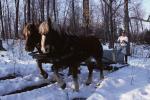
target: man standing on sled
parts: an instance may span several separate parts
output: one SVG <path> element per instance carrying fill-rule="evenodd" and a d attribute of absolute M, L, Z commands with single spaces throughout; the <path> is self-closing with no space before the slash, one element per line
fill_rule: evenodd
<path fill-rule="evenodd" d="M 119 42 L 119 48 L 120 46 L 118 53 L 119 55 L 119 53 L 123 53 L 124 55 L 124 63 L 127 64 L 127 57 L 129 54 L 128 53 L 129 45 L 128 38 L 125 33 L 126 32 L 122 32 L 118 38 L 117 42 Z"/>

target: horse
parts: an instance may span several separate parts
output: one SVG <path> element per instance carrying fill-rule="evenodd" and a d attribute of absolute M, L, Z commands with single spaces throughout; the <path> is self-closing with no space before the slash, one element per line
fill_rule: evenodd
<path fill-rule="evenodd" d="M 41 48 L 41 43 L 40 45 L 41 37 L 41 36 L 38 31 L 38 25 L 36 25 L 32 23 L 27 23 L 23 29 L 23 35 L 25 39 L 25 50 L 28 52 L 33 52 L 35 48 L 37 49 L 40 54 L 42 53 Z M 42 63 L 41 62 L 37 62 L 37 63 L 40 73 L 45 79 L 48 78 L 48 74 L 44 71 L 42 67 Z"/>
<path fill-rule="evenodd" d="M 73 78 L 75 85 L 75 90 L 78 91 L 79 91 L 78 77 L 77 73 L 77 69 L 81 62 L 91 57 L 94 57 L 100 69 L 101 75 L 100 73 L 100 78 L 102 79 L 104 78 L 103 74 L 102 57 L 103 51 L 102 46 L 100 42 L 97 38 L 93 37 L 81 37 L 65 35 L 65 33 L 60 34 L 58 31 L 53 28 L 51 24 L 51 20 L 47 21 L 49 22 L 43 22 L 39 27 L 39 30 L 40 34 L 36 31 L 38 33 L 34 33 L 36 29 L 38 28 L 34 27 L 34 29 L 28 28 L 29 29 L 28 31 L 30 32 L 24 32 L 24 34 L 26 37 L 26 43 L 25 45 L 26 51 L 30 51 L 34 50 L 35 47 L 39 49 L 37 45 L 41 44 L 40 46 L 45 48 L 45 44 L 47 44 L 51 47 L 49 47 L 49 51 L 50 51 L 48 55 L 51 57 L 56 58 L 54 59 L 53 60 L 53 65 L 55 69 L 54 72 L 55 77 L 57 81 L 61 86 L 62 88 L 64 85 L 64 81 L 59 77 L 58 70 L 60 68 L 63 66 L 70 66 L 70 67 L 72 70 Z M 92 64 L 88 61 L 86 63 L 88 67 L 89 71 L 89 73 L 88 78 L 86 83 L 89 84 L 92 82 L 92 76 L 93 68 Z M 32 46 L 34 45 L 31 46 L 30 44 L 31 40 L 27 38 L 31 38 L 33 40 L 33 36 L 39 39 L 36 40 L 41 40 L 41 41 L 31 41 L 35 43 L 31 43 L 36 45 Z M 46 73 L 42 70 L 41 73 L 44 74 Z M 42 31 L 40 29 L 44 29 L 43 34 Z M 49 31 L 45 31 L 45 27 L 47 30 Z M 41 64 L 40 66 L 39 65 L 41 71 Z M 29 26 L 34 26 L 30 24 Z M 44 38 L 41 37 L 44 35 Z M 44 26 L 48 26 L 47 28 Z M 42 42 L 43 41 L 44 41 L 43 45 Z M 38 51 L 42 51 L 42 48 L 41 50 Z M 39 35 L 34 35 L 37 34 Z M 41 39 L 46 39 L 44 40 Z M 41 28 L 42 27 L 44 28 Z"/>

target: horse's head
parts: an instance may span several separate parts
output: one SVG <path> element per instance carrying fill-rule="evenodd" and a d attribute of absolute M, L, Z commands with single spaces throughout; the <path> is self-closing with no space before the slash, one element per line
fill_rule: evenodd
<path fill-rule="evenodd" d="M 39 26 L 39 33 L 41 36 L 41 46 L 40 44 L 41 48 L 41 50 L 44 54 L 45 53 L 47 48 L 46 47 L 48 44 L 50 47 L 52 40 L 53 36 L 52 35 L 56 33 L 53 33 L 52 25 L 51 22 L 51 18 L 49 17 L 47 21 L 42 22 Z"/>
<path fill-rule="evenodd" d="M 38 31 L 38 27 L 35 25 L 30 23 L 26 25 L 23 30 L 23 34 L 25 38 L 26 42 L 25 40 L 25 50 L 29 52 L 32 52 L 37 45 L 39 42 L 40 44 L 41 37 Z"/>

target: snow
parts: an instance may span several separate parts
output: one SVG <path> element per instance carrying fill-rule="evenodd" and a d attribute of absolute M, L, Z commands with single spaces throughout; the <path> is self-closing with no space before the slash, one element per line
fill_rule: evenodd
<path fill-rule="evenodd" d="M 43 68 L 47 71 L 49 75 L 49 79 L 45 79 L 39 74 L 39 70 L 36 66 L 36 61 L 30 56 L 28 54 L 24 49 L 24 42 L 20 40 L 9 40 L 8 42 L 4 42 L 4 47 L 8 50 L 6 51 L 0 51 L 0 78 L 3 77 L 16 74 L 17 76 L 18 77 L 12 79 L 0 80 L 0 100 L 70 100 L 74 98 L 85 98 L 88 100 L 150 100 L 150 57 L 149 59 L 150 53 L 150 47 L 145 45 L 132 45 L 132 54 L 128 59 L 129 66 L 122 68 L 117 71 L 111 73 L 105 72 L 105 76 L 104 80 L 100 81 L 99 78 L 99 72 L 95 71 L 94 72 L 93 77 L 93 81 L 91 85 L 87 86 L 85 84 L 88 72 L 87 67 L 83 66 L 81 66 L 81 74 L 79 75 L 80 91 L 76 93 L 73 89 L 73 83 L 72 78 L 71 76 L 67 76 L 68 69 L 65 70 L 60 73 L 64 74 L 63 78 L 67 84 L 67 86 L 65 90 L 63 90 L 59 87 L 57 83 L 49 84 L 46 86 L 29 91 L 25 92 L 7 95 L 4 95 L 17 90 L 19 90 L 29 86 L 39 85 L 45 83 L 50 83 L 50 80 L 52 76 L 51 68 L 51 64 L 43 64 Z M 108 49 L 106 44 L 103 49 Z M 120 66 L 120 64 L 116 64 L 115 66 Z M 99 83 L 101 85 L 96 85 Z"/>

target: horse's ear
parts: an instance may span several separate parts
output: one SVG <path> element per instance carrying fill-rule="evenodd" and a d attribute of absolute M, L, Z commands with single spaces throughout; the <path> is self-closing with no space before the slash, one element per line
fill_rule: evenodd
<path fill-rule="evenodd" d="M 52 28 L 52 24 L 51 19 L 52 18 L 48 17 L 48 24 L 50 28 Z"/>
<path fill-rule="evenodd" d="M 24 25 L 25 27 L 27 24 L 27 22 L 25 22 Z"/>
<path fill-rule="evenodd" d="M 36 25 L 36 21 L 34 19 L 33 22 L 32 22 L 35 27 Z"/>

